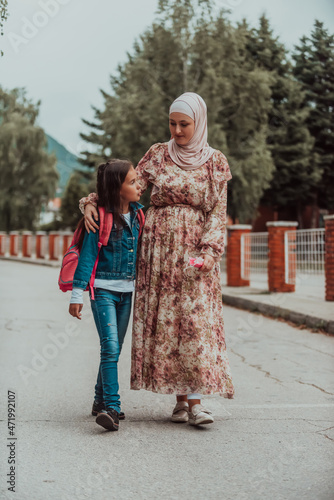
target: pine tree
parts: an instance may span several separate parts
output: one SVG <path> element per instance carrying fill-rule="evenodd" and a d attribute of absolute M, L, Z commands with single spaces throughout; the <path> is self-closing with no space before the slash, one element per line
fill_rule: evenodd
<path fill-rule="evenodd" d="M 58 176 L 56 168 L 56 157 L 47 153 L 47 141 L 43 130 L 35 124 L 39 111 L 39 101 L 36 105 L 26 98 L 26 93 L 24 89 L 17 89 L 7 92 L 0 87 L 0 228 L 7 231 L 18 229 L 33 229 L 38 221 L 38 217 L 43 203 L 54 197 Z"/>
<path fill-rule="evenodd" d="M 82 121 L 93 130 L 88 134 L 82 133 L 81 137 L 86 141 L 97 146 L 96 153 L 83 152 L 85 164 L 91 167 L 110 156 L 117 157 L 127 157 L 136 163 L 153 143 L 167 140 L 169 136 L 167 111 L 172 101 L 184 91 L 190 90 L 188 73 L 190 62 L 193 31 L 197 19 L 205 16 L 205 12 L 210 10 L 211 1 L 207 0 L 159 0 L 156 22 L 140 38 L 134 45 L 134 54 L 128 54 L 128 62 L 118 67 L 117 74 L 110 77 L 111 93 L 101 90 L 104 100 L 104 110 L 95 109 L 95 122 Z"/>
<path fill-rule="evenodd" d="M 320 173 L 313 155 L 313 147 L 314 141 L 305 125 L 309 112 L 303 102 L 304 95 L 299 86 L 291 80 L 287 101 L 276 107 L 281 116 L 281 125 L 275 129 L 275 145 L 273 153 L 276 169 L 272 180 L 262 199 L 263 203 L 271 206 L 278 210 L 288 207 L 291 215 L 299 224 L 299 229 L 303 228 L 302 212 L 304 207 L 309 203 L 312 191 L 319 181 Z"/>
<path fill-rule="evenodd" d="M 159 2 L 159 14 L 157 20 L 135 45 L 133 54 L 128 56 L 128 62 L 118 68 L 117 76 L 111 76 L 111 93 L 103 92 L 105 103 L 104 110 L 95 110 L 95 123 L 84 122 L 91 128 L 91 134 L 82 134 L 82 138 L 97 146 L 96 154 L 85 152 L 85 164 L 92 166 L 107 156 L 127 157 L 136 163 L 153 143 L 168 140 L 169 136 L 167 111 L 172 101 L 184 91 L 194 91 L 202 95 L 208 104 L 209 134 L 210 144 L 226 153 L 231 166 L 233 179 L 229 186 L 229 212 L 241 221 L 251 220 L 264 189 L 269 186 L 273 164 L 266 140 L 268 133 L 268 114 L 271 104 L 271 77 L 268 71 L 257 67 L 247 53 L 248 31 L 245 27 L 234 28 L 226 18 L 226 13 L 221 12 L 214 20 L 211 1 L 165 0 Z"/>
<path fill-rule="evenodd" d="M 294 74 L 305 92 L 304 102 L 308 106 L 310 111 L 306 122 L 310 133 L 314 140 L 313 156 L 320 180 L 314 188 L 312 192 L 313 205 L 329 209 L 334 209 L 334 113 L 334 36 L 329 34 L 322 23 L 316 20 L 310 39 L 304 36 L 292 57 L 295 61 Z M 313 216 L 313 226 L 315 221 Z"/>
<path fill-rule="evenodd" d="M 230 164 L 233 178 L 229 185 L 228 206 L 230 215 L 241 222 L 251 222 L 264 189 L 268 187 L 274 166 L 266 141 L 268 133 L 268 114 L 271 107 L 271 78 L 269 72 L 257 67 L 248 55 L 247 48 L 249 29 L 245 22 L 234 28 L 222 12 L 213 23 L 203 23 L 198 27 L 195 39 L 192 63 L 192 77 L 199 93 L 207 102 L 209 114 L 209 139 L 212 146 L 223 151 L 226 155 Z"/>
<path fill-rule="evenodd" d="M 293 79 L 291 63 L 288 58 L 287 50 L 274 35 L 267 18 L 262 15 L 258 28 L 251 30 L 249 38 L 248 50 L 255 64 L 269 72 L 272 78 L 271 82 L 271 108 L 268 114 L 268 129 L 267 142 L 273 158 L 275 169 L 270 185 L 262 197 L 261 202 L 271 206 L 277 210 L 287 207 L 294 213 L 302 227 L 301 215 L 303 206 L 309 201 L 311 191 L 317 178 L 317 170 L 314 166 L 312 151 L 313 140 L 308 132 L 306 122 L 309 112 L 303 101 L 301 88 L 300 84 Z"/>

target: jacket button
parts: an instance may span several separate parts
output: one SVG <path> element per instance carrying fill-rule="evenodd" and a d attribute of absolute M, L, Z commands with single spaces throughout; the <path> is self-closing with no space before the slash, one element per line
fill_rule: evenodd
<path fill-rule="evenodd" d="M 130 252 L 133 252 L 133 249 L 130 249 Z"/>

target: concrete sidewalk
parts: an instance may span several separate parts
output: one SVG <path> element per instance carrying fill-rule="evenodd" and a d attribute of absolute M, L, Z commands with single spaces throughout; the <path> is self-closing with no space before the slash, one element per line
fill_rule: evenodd
<path fill-rule="evenodd" d="M 57 286 L 58 269 L 0 260 L 0 332 L 1 336 L 0 367 L 1 384 L 0 427 L 2 442 L 0 454 L 1 472 L 0 497 L 22 500 L 110 499 L 139 500 L 173 499 L 254 500 L 332 500 L 334 488 L 334 363 L 334 339 L 253 313 L 224 306 L 224 317 L 227 347 L 235 389 L 235 399 L 229 400 L 216 396 L 204 397 L 204 404 L 214 412 L 215 424 L 201 428 L 169 422 L 175 396 L 155 394 L 145 391 L 131 391 L 129 387 L 131 352 L 131 325 L 127 333 L 119 364 L 120 394 L 126 418 L 117 434 L 104 431 L 90 414 L 99 359 L 99 344 L 89 305 L 85 303 L 81 323 L 68 315 L 69 294 L 60 293 Z M 10 449 L 6 444 L 14 442 L 15 436 L 15 493 L 8 491 L 7 476 L 9 472 Z M 9 435 L 8 417 L 8 390 L 16 397 L 14 437 Z"/>
<path fill-rule="evenodd" d="M 318 329 L 334 336 L 334 302 L 326 302 L 323 297 L 318 296 L 304 295 L 298 292 L 290 293 L 270 293 L 264 287 L 231 287 L 223 286 L 223 303 L 232 306 L 254 312 L 258 312 L 276 318 L 281 318 L 297 325 L 303 325 L 308 328 L 312 329 Z"/>

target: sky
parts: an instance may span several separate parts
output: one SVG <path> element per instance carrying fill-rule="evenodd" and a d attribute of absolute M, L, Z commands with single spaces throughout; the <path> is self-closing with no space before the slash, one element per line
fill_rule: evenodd
<path fill-rule="evenodd" d="M 78 134 L 90 132 L 82 122 L 82 118 L 93 122 L 94 115 L 93 106 L 103 110 L 103 99 L 99 89 L 110 91 L 110 75 L 115 74 L 118 64 L 125 62 L 134 42 L 154 21 L 158 0 L 98 0 L 94 3 L 89 0 L 9 0 L 9 18 L 4 24 L 4 34 L 0 39 L 0 47 L 5 52 L 0 61 L 0 85 L 6 89 L 26 87 L 28 97 L 35 102 L 41 101 L 38 123 L 48 133 L 77 156 L 86 146 Z M 216 0 L 217 6 L 231 9 L 230 19 L 236 22 L 245 18 L 255 27 L 261 14 L 265 13 L 269 19 L 275 34 L 289 49 L 293 49 L 303 35 L 310 35 L 315 19 L 323 21 L 330 33 L 334 33 L 334 0 Z"/>

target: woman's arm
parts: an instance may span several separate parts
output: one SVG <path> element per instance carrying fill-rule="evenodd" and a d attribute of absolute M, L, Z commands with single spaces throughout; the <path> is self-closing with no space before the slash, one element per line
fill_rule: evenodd
<path fill-rule="evenodd" d="M 159 143 L 153 145 L 139 162 L 136 168 L 137 175 L 137 179 L 141 189 L 141 196 L 151 184 L 160 161 L 158 153 L 161 151 L 161 144 Z M 91 193 L 86 197 L 81 198 L 79 202 L 79 208 L 85 217 L 85 226 L 88 233 L 91 231 L 95 232 L 98 227 L 96 222 L 97 218 L 97 209 L 96 211 L 98 197 L 96 193 Z"/>
<path fill-rule="evenodd" d="M 224 154 L 217 149 L 213 158 L 213 169 L 212 173 L 213 179 L 216 184 L 216 188 L 218 192 L 217 202 L 211 211 L 207 213 L 207 218 L 203 229 L 202 238 L 200 244 L 202 254 L 208 255 L 219 261 L 224 252 L 227 214 L 227 183 L 232 177 L 227 160 Z"/>
<path fill-rule="evenodd" d="M 227 190 L 227 181 L 223 181 L 220 191 L 218 201 L 212 210 L 207 215 L 207 219 L 203 231 L 203 235 L 200 243 L 201 253 L 209 255 L 218 261 L 224 253 L 224 249 L 226 225 Z"/>
<path fill-rule="evenodd" d="M 97 193 L 93 193 L 95 192 L 91 193 L 86 197 L 81 198 L 79 201 L 79 209 L 84 216 L 85 212 L 85 208 L 87 204 L 91 204 L 96 207 L 97 207 L 97 202 L 98 198 Z"/>

